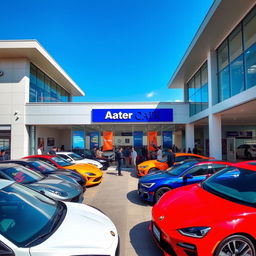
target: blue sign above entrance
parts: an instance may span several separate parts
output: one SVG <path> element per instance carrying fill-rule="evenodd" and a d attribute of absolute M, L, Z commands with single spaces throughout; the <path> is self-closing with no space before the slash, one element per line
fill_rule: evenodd
<path fill-rule="evenodd" d="M 92 112 L 92 122 L 172 122 L 173 120 L 173 109 L 93 109 Z"/>

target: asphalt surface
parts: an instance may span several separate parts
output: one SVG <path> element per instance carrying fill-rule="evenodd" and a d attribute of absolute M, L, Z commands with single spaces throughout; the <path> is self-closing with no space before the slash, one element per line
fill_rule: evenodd
<path fill-rule="evenodd" d="M 162 252 L 155 244 L 149 230 L 149 225 L 151 218 L 151 212 L 152 206 L 140 200 L 137 194 L 137 187 L 138 179 L 134 170 L 126 168 L 122 172 L 123 176 L 116 176 L 117 172 L 114 167 L 110 167 L 107 171 L 104 171 L 104 178 L 101 184 L 87 189 L 84 195 L 85 196 L 84 203 L 94 206 L 104 212 L 113 222 L 116 226 L 119 234 L 121 243 L 120 256 L 163 256 Z"/>

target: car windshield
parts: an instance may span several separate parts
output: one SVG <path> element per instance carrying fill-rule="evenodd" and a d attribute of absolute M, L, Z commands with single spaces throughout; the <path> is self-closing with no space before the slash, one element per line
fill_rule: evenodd
<path fill-rule="evenodd" d="M 58 169 L 56 168 L 53 166 L 52 166 L 49 164 L 42 161 L 31 161 L 30 164 L 35 168 L 41 172 L 44 173 L 53 173 Z"/>
<path fill-rule="evenodd" d="M 1 172 L 10 179 L 19 183 L 25 184 L 32 183 L 42 180 L 45 177 L 40 174 L 34 171 L 28 169 L 22 166 L 14 166 L 16 167 L 5 168 L 7 169 L 2 169 Z"/>
<path fill-rule="evenodd" d="M 24 186 L 15 183 L 7 187 L 0 189 L 0 234 L 12 242 L 19 247 L 24 247 L 33 240 L 37 237 L 42 235 L 45 231 L 49 229 L 49 225 L 52 226 L 53 219 L 58 212 L 57 203 L 49 198 L 44 196 L 39 193 Z"/>
<path fill-rule="evenodd" d="M 73 165 L 71 163 L 60 157 L 56 156 L 55 156 L 51 158 L 53 159 L 52 160 L 58 164 L 59 165 L 63 167 L 69 166 Z"/>
<path fill-rule="evenodd" d="M 83 158 L 77 154 L 73 153 L 71 153 L 67 155 L 70 156 L 72 159 L 77 160 L 82 160 Z"/>
<path fill-rule="evenodd" d="M 229 200 L 244 204 L 256 207 L 256 171 L 234 167 L 228 167 L 212 176 L 202 183 L 202 187 L 206 190 L 214 194 L 216 194 L 223 198 L 227 198 Z"/>
<path fill-rule="evenodd" d="M 175 165 L 169 168 L 166 172 L 171 175 L 174 176 L 179 176 L 186 170 L 192 166 L 196 163 L 198 162 L 195 161 L 192 161 L 188 162 L 184 162 L 180 164 Z"/>

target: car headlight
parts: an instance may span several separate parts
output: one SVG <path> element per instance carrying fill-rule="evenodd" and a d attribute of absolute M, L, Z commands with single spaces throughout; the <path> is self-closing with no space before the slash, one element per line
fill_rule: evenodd
<path fill-rule="evenodd" d="M 96 176 L 96 174 L 94 173 L 89 172 L 85 172 L 86 175 L 91 176 Z"/>
<path fill-rule="evenodd" d="M 141 186 L 148 188 L 150 188 L 156 183 L 141 183 Z"/>
<path fill-rule="evenodd" d="M 52 189 L 47 189 L 47 191 L 56 195 L 64 197 L 68 195 L 66 192 L 62 192 Z"/>
<path fill-rule="evenodd" d="M 148 165 L 144 165 L 146 166 L 139 166 L 139 168 L 144 168 L 142 169 L 148 168 Z"/>
<path fill-rule="evenodd" d="M 209 227 L 190 227 L 186 228 L 178 229 L 178 230 L 182 235 L 196 238 L 202 238 L 212 229 Z"/>

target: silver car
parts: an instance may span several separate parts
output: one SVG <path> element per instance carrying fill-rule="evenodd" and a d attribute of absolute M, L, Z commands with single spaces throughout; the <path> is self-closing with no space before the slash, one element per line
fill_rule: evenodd
<path fill-rule="evenodd" d="M 2 163 L 0 166 L 0 179 L 7 179 L 22 184 L 43 194 L 51 198 L 56 200 L 78 202 L 83 202 L 83 191 L 80 185 L 66 181 L 57 177 L 46 177 L 36 172 L 19 165 L 15 164 L 11 164 Z"/>

